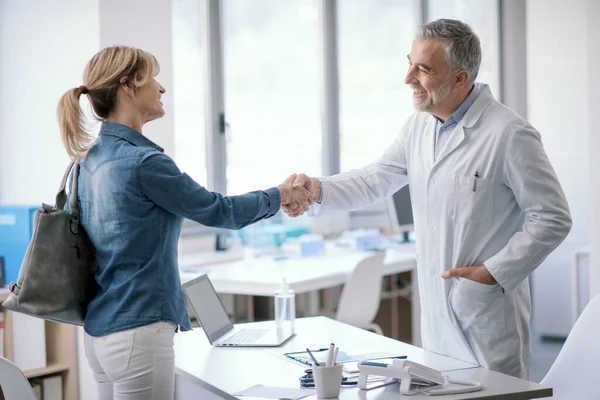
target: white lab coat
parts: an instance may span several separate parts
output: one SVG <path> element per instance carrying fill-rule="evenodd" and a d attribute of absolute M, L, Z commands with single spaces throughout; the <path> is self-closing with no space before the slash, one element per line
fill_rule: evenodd
<path fill-rule="evenodd" d="M 377 161 L 361 169 L 322 178 L 322 203 L 311 206 L 310 214 L 315 215 L 331 209 L 359 209 L 391 194 L 409 182 L 417 241 L 418 277 L 422 314 L 422 342 L 425 349 L 522 378 L 529 378 L 530 336 L 529 327 L 531 307 L 528 276 L 567 235 L 572 224 L 566 198 L 543 148 L 539 133 L 518 115 L 493 99 L 490 89 L 486 87 L 454 130 L 434 162 L 435 118 L 427 113 L 417 113 L 410 117 L 394 142 Z M 499 284 L 487 285 L 460 278 L 445 280 L 439 276 L 447 269 L 485 264 Z M 479 177 L 475 184 L 475 172 Z"/>

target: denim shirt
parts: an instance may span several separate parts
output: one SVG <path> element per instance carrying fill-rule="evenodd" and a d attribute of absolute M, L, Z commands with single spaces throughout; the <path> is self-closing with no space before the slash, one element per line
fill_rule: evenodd
<path fill-rule="evenodd" d="M 81 211 L 81 223 L 96 247 L 99 266 L 95 276 L 100 288 L 94 299 L 90 302 L 84 324 L 85 331 L 92 336 L 101 336 L 161 321 L 174 322 L 181 330 L 190 330 L 191 326 L 179 277 L 177 249 L 183 218 L 188 218 L 207 226 L 236 229 L 276 214 L 280 207 L 280 194 L 277 188 L 226 197 L 206 189 L 180 171 L 172 159 L 163 153 L 163 149 L 136 131 L 124 125 L 104 121 L 97 140 L 81 163 L 78 192 Z"/>

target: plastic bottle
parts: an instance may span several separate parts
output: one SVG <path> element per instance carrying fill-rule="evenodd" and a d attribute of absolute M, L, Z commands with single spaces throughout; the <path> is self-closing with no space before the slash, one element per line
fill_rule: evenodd
<path fill-rule="evenodd" d="M 287 332 L 288 330 L 292 333 L 294 333 L 295 307 L 295 292 L 289 288 L 289 287 L 284 277 L 280 287 L 275 293 L 274 300 L 275 310 L 274 310 L 276 325 L 278 329 L 282 329 Z"/>

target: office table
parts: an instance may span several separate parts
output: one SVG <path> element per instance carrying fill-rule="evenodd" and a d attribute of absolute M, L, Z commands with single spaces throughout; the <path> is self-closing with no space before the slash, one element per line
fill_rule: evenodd
<path fill-rule="evenodd" d="M 307 366 L 286 358 L 283 353 L 293 351 L 300 351 L 306 348 L 322 348 L 333 342 L 346 353 L 361 354 L 384 352 L 394 355 L 406 355 L 409 359 L 436 369 L 456 379 L 472 379 L 482 383 L 484 391 L 458 395 L 443 395 L 440 399 L 452 400 L 463 399 L 532 399 L 552 396 L 552 389 L 541 385 L 475 366 L 469 363 L 447 357 L 323 317 L 296 319 L 296 335 L 279 348 L 237 348 L 229 347 L 219 348 L 211 346 L 200 327 L 189 332 L 178 333 L 175 337 L 176 400 L 199 398 L 236 400 L 231 394 L 259 384 L 279 387 L 300 388 L 298 379 Z M 343 387 L 339 399 L 379 399 L 404 397 L 398 393 L 398 384 L 365 391 L 354 387 Z M 411 399 L 432 399 L 425 395 L 412 395 Z M 317 399 L 314 394 L 304 399 Z M 265 322 L 251 323 L 259 327 Z"/>
<path fill-rule="evenodd" d="M 272 296 L 279 287 L 284 276 L 292 290 L 298 294 L 310 293 L 307 314 L 311 316 L 318 315 L 318 290 L 330 288 L 344 284 L 359 262 L 374 253 L 336 247 L 333 243 L 328 243 L 327 252 L 322 255 L 309 257 L 300 257 L 278 260 L 272 257 L 247 258 L 235 261 L 219 261 L 212 263 L 193 255 L 180 255 L 179 264 L 182 283 L 192 279 L 203 273 L 207 273 L 216 291 L 223 294 L 258 296 Z M 386 250 L 382 275 L 387 276 L 405 272 L 412 272 L 412 287 L 411 296 L 412 318 L 411 322 L 413 343 L 420 344 L 420 306 L 417 287 L 416 260 L 416 252 L 414 243 L 396 245 Z M 392 300 L 390 316 L 393 337 L 398 337 L 398 304 Z M 249 320 L 253 320 L 252 310 L 254 304 L 249 296 L 248 310 Z M 391 280 L 390 293 L 398 292 L 395 280 Z"/>

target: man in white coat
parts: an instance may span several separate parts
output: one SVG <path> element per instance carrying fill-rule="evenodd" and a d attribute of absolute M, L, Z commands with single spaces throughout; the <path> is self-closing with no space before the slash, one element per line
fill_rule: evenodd
<path fill-rule="evenodd" d="M 530 319 L 531 305 L 528 276 L 563 240 L 570 230 L 571 222 L 567 201 L 542 145 L 540 134 L 524 119 L 495 100 L 487 85 L 475 83 L 481 61 L 480 41 L 468 25 L 456 20 L 437 20 L 421 26 L 408 56 L 408 70 L 405 81 L 413 90 L 414 105 L 418 111 L 409 118 L 395 140 L 379 159 L 363 168 L 329 177 L 315 178 L 300 174 L 295 181 L 296 187 L 305 186 L 319 201 L 310 207 L 309 213 L 315 215 L 329 211 L 359 209 L 389 196 L 406 184 L 410 186 L 417 244 L 418 278 L 422 312 L 422 342 L 425 349 L 525 379 L 529 376 L 530 352 Z M 290 204 L 283 208 L 291 216 L 299 215 L 308 208 Z"/>

